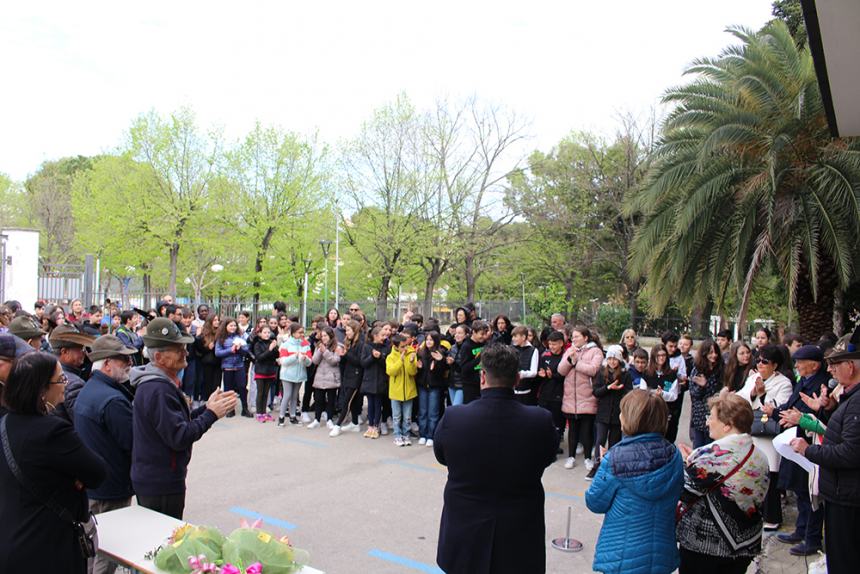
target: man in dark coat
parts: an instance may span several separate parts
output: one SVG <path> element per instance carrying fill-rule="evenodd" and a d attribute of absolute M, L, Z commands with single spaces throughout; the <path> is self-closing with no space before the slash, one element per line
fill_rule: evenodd
<path fill-rule="evenodd" d="M 544 511 L 545 497 L 541 480 L 544 469 L 555 460 L 558 438 L 550 413 L 542 408 L 522 405 L 515 398 L 513 390 L 518 378 L 519 358 L 515 350 L 505 345 L 489 345 L 481 353 L 481 398 L 467 405 L 454 406 L 447 409 L 437 428 L 434 438 L 434 453 L 440 463 L 447 466 L 449 471 L 444 497 L 436 562 L 447 574 L 487 574 L 522 573 L 537 574 L 545 571 L 545 532 Z"/>
<path fill-rule="evenodd" d="M 798 515 L 794 532 L 777 534 L 778 541 L 788 544 L 794 544 L 789 551 L 792 555 L 805 556 L 816 554 L 821 548 L 824 512 L 822 507 L 813 512 L 808 485 L 808 474 L 801 466 L 783 457 L 779 471 L 779 485 L 781 489 L 794 491 L 797 498 Z M 830 378 L 824 363 L 823 353 L 817 345 L 805 345 L 796 351 L 793 357 L 799 377 L 791 396 L 784 405 L 777 407 L 766 405 L 763 409 L 772 419 L 794 409 L 802 413 L 816 414 L 803 401 L 801 395 L 812 396 L 819 393 L 822 385 L 827 385 Z M 797 426 L 798 437 L 804 437 L 805 433 Z"/>
<path fill-rule="evenodd" d="M 235 392 L 216 389 L 205 404 L 193 410 L 189 408 L 189 401 L 182 392 L 179 374 L 186 366 L 187 345 L 194 339 L 182 333 L 172 320 L 165 318 L 156 318 L 149 323 L 143 338 L 151 362 L 145 366 L 132 369 L 131 382 L 136 389 L 133 405 L 133 440 L 131 473 L 132 483 L 140 505 L 181 520 L 184 511 L 187 469 L 192 453 L 192 445 L 220 418 L 235 408 L 236 396 Z"/>
<path fill-rule="evenodd" d="M 66 417 L 74 424 L 74 408 L 78 395 L 84 387 L 85 381 L 83 370 L 85 359 L 85 347 L 89 347 L 95 340 L 95 337 L 82 333 L 75 324 L 58 325 L 52 332 L 49 338 L 50 345 L 59 361 L 68 381 L 65 387 L 64 402 L 55 414 Z"/>
<path fill-rule="evenodd" d="M 117 336 L 109 334 L 99 337 L 92 345 L 88 356 L 95 366 L 92 374 L 78 396 L 75 411 L 75 427 L 83 443 L 105 461 L 108 472 L 106 479 L 99 487 L 87 490 L 90 511 L 97 514 L 130 506 L 133 490 L 130 476 L 132 443 L 132 394 L 122 383 L 128 380 L 131 366 L 131 356 L 137 353 L 136 349 L 125 346 Z M 97 556 L 93 568 L 93 574 L 112 574 L 116 569 L 116 564 L 102 556 Z"/>
<path fill-rule="evenodd" d="M 820 467 L 819 492 L 825 503 L 825 545 L 828 573 L 834 574 L 856 573 L 860 559 L 860 536 L 857 531 L 860 526 L 860 396 L 860 327 L 851 335 L 847 335 L 838 341 L 827 358 L 830 372 L 843 388 L 838 405 L 828 421 L 822 445 L 809 445 L 804 438 L 794 438 L 791 443 L 792 448 Z"/>

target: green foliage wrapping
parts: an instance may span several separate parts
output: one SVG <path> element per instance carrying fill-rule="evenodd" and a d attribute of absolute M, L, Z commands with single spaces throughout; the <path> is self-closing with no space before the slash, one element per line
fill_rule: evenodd
<path fill-rule="evenodd" d="M 624 330 L 632 325 L 629 307 L 613 305 L 603 305 L 598 309 L 597 320 L 597 325 L 600 332 L 607 344 L 619 340 Z"/>
<path fill-rule="evenodd" d="M 223 546 L 223 558 L 225 562 L 244 569 L 256 562 L 262 563 L 264 574 L 292 574 L 299 571 L 303 566 L 309 562 L 309 556 L 306 551 L 293 548 L 286 543 L 282 542 L 263 530 L 250 528 L 240 528 L 233 531 L 227 538 Z"/>
<path fill-rule="evenodd" d="M 202 526 L 189 529 L 175 541 L 159 550 L 154 561 L 156 567 L 171 574 L 181 574 L 192 571 L 188 558 L 202 555 L 206 556 L 207 560 L 213 562 L 221 559 L 225 537 L 216 529 Z"/>

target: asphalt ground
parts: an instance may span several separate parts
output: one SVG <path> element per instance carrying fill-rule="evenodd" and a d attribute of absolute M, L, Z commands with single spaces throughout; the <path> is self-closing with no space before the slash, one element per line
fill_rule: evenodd
<path fill-rule="evenodd" d="M 264 528 L 275 534 L 289 536 L 294 545 L 310 552 L 311 565 L 329 574 L 364 573 L 440 573 L 434 562 L 447 469 L 436 462 L 432 449 L 424 446 L 396 447 L 391 435 L 374 440 L 362 438 L 362 433 L 346 432 L 332 439 L 326 426 L 311 430 L 299 425 L 278 428 L 274 422 L 259 423 L 252 419 L 237 417 L 220 420 L 195 446 L 188 476 L 185 520 L 218 527 L 227 534 L 243 519 L 264 518 Z M 573 470 L 563 468 L 566 453 L 544 472 L 543 482 L 546 493 L 547 573 L 591 572 L 594 548 L 603 517 L 591 513 L 584 505 L 584 492 L 589 486 L 581 454 Z M 749 572 L 806 572 L 804 560 L 789 556 L 787 547 L 768 537 L 765 541 L 765 558 L 752 565 Z M 564 536 L 568 506 L 572 514 L 571 536 L 584 543 L 581 553 L 564 553 L 550 547 L 550 539 Z M 686 398 L 678 440 L 688 442 L 689 402 Z"/>

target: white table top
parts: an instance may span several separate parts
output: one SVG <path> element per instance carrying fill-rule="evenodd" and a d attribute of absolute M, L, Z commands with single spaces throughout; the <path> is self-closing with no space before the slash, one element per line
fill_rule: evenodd
<path fill-rule="evenodd" d="M 99 550 L 124 565 L 147 574 L 163 574 L 154 565 L 152 561 L 144 559 L 144 555 L 161 545 L 163 545 L 174 529 L 187 523 L 140 506 L 131 506 L 125 508 L 96 515 L 98 526 Z M 306 566 L 298 574 L 325 574 L 318 570 Z"/>

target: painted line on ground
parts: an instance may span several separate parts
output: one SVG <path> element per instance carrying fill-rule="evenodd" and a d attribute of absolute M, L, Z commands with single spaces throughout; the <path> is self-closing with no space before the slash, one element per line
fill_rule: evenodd
<path fill-rule="evenodd" d="M 581 500 L 585 494 L 583 493 L 568 494 L 553 492 L 545 492 L 546 497 L 558 498 L 570 500 Z"/>
<path fill-rule="evenodd" d="M 395 459 L 383 459 L 381 462 L 385 464 L 397 465 L 414 470 L 433 473 L 444 473 L 447 471 L 442 467 L 436 468 L 408 462 L 399 459 Z"/>
<path fill-rule="evenodd" d="M 280 441 L 291 443 L 295 443 L 313 447 L 318 448 L 327 448 L 329 445 L 323 442 L 295 437 L 282 437 Z"/>
<path fill-rule="evenodd" d="M 261 519 L 265 524 L 279 527 L 284 529 L 291 530 L 296 529 L 298 526 L 287 521 L 259 513 L 258 512 L 240 507 L 232 507 L 228 510 L 232 513 L 248 518 L 257 519 Z"/>
<path fill-rule="evenodd" d="M 372 549 L 368 554 L 369 556 L 397 564 L 411 569 L 429 574 L 444 574 L 444 572 L 437 566 L 417 561 L 377 549 Z"/>

